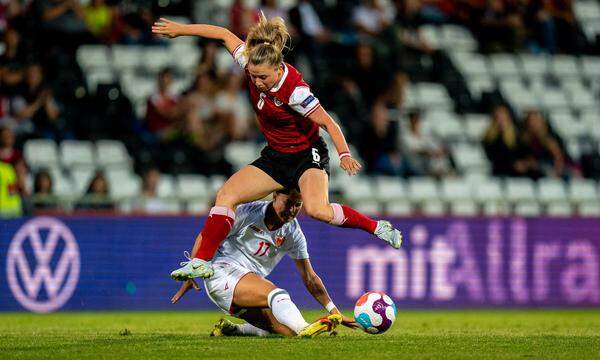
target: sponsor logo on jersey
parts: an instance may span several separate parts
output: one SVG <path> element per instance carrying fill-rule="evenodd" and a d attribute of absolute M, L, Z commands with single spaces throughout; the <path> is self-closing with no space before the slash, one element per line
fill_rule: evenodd
<path fill-rule="evenodd" d="M 315 99 L 314 95 L 309 95 L 300 105 L 304 108 L 305 108 Z"/>
<path fill-rule="evenodd" d="M 254 225 L 250 225 L 249 227 L 256 232 L 260 234 L 262 234 L 265 232 L 259 228 L 258 227 Z"/>
<path fill-rule="evenodd" d="M 275 239 L 275 243 L 276 247 L 281 247 L 285 241 L 285 237 L 281 236 L 276 236 Z"/>

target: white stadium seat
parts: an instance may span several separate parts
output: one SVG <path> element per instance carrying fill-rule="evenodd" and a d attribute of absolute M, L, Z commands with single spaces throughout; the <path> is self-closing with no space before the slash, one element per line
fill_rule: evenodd
<path fill-rule="evenodd" d="M 133 197 L 138 196 L 141 190 L 141 179 L 135 175 L 130 175 L 132 176 L 124 177 L 114 178 L 107 176 L 109 186 L 110 195 L 116 199 L 129 198 Z"/>
<path fill-rule="evenodd" d="M 550 68 L 553 74 L 559 78 L 572 77 L 579 77 L 579 65 L 576 58 L 574 56 L 566 55 L 554 55 L 551 59 L 551 64 Z"/>
<path fill-rule="evenodd" d="M 347 182 L 345 182 L 345 186 L 342 190 L 344 194 L 345 198 L 354 203 L 354 202 L 375 201 L 375 186 L 374 181 L 366 177 L 349 177 Z"/>
<path fill-rule="evenodd" d="M 534 201 L 536 198 L 535 185 L 533 181 L 527 178 L 508 178 L 505 182 L 506 192 L 506 196 L 508 200 L 512 202 L 527 201 Z"/>
<path fill-rule="evenodd" d="M 517 62 L 518 58 L 514 55 L 510 54 L 494 54 L 489 57 L 489 61 L 492 73 L 498 78 L 515 77 L 520 77 L 520 70 Z"/>
<path fill-rule="evenodd" d="M 131 167 L 132 161 L 126 148 L 122 142 L 114 140 L 98 140 L 95 145 L 96 147 L 96 156 L 99 167 Z"/>
<path fill-rule="evenodd" d="M 210 208 L 208 201 L 204 200 L 199 200 L 195 199 L 197 200 L 192 200 L 188 201 L 187 206 L 187 211 L 192 214 L 206 214 L 209 212 Z"/>
<path fill-rule="evenodd" d="M 386 213 L 391 216 L 411 216 L 414 210 L 413 206 L 410 202 L 406 201 L 395 201 L 387 204 L 386 209 Z"/>
<path fill-rule="evenodd" d="M 60 145 L 61 162 L 66 168 L 79 167 L 95 168 L 95 159 L 93 145 L 90 141 L 63 140 Z"/>
<path fill-rule="evenodd" d="M 484 203 L 488 203 L 493 202 L 500 203 L 505 201 L 505 196 L 503 188 L 501 183 L 499 179 L 495 178 L 491 178 L 489 181 L 481 182 L 476 186 L 475 191 L 475 197 L 477 201 Z"/>
<path fill-rule="evenodd" d="M 576 203 L 595 202 L 599 200 L 598 196 L 598 192 L 596 187 L 596 183 L 592 180 L 574 179 L 569 182 L 568 189 L 569 198 L 572 202 Z"/>
<path fill-rule="evenodd" d="M 471 187 L 465 179 L 455 178 L 445 178 L 441 180 L 441 191 L 442 199 L 446 201 L 453 201 L 470 200 L 473 196 Z"/>
<path fill-rule="evenodd" d="M 381 201 L 387 202 L 388 201 L 398 201 L 407 200 L 407 195 L 405 187 L 404 181 L 396 177 L 377 177 L 375 180 L 376 198 Z"/>
<path fill-rule="evenodd" d="M 465 125 L 465 129 L 468 139 L 475 142 L 480 141 L 483 139 L 485 132 L 490 124 L 490 119 L 489 115 L 485 114 L 468 114 L 464 116 Z"/>
<path fill-rule="evenodd" d="M 569 217 L 573 216 L 574 212 L 574 210 L 571 204 L 567 202 L 561 202 L 557 203 L 553 203 L 547 206 L 546 213 L 548 216 L 559 217 Z"/>
<path fill-rule="evenodd" d="M 541 215 L 541 209 L 540 205 L 536 202 L 530 201 L 523 202 L 519 202 L 515 204 L 514 211 L 516 215 L 526 217 L 535 217 Z"/>
<path fill-rule="evenodd" d="M 451 215 L 456 216 L 477 216 L 478 212 L 477 204 L 472 201 L 460 200 L 462 201 L 453 201 L 450 205 L 450 211 Z"/>
<path fill-rule="evenodd" d="M 439 199 L 439 194 L 437 182 L 433 178 L 425 177 L 414 177 L 409 180 L 409 189 L 408 194 L 411 199 L 416 202 L 421 202 L 431 200 L 435 200 Z"/>
<path fill-rule="evenodd" d="M 120 72 L 129 70 L 133 70 L 142 66 L 142 65 L 147 59 L 144 55 L 144 47 L 140 46 L 126 45 L 116 45 L 112 47 L 112 60 L 115 68 Z"/>
<path fill-rule="evenodd" d="M 225 156 L 226 160 L 230 162 L 236 169 L 240 169 L 254 160 L 258 158 L 260 152 L 259 148 L 255 143 L 251 142 L 232 142 L 227 145 L 225 149 Z"/>
<path fill-rule="evenodd" d="M 524 74 L 530 77 L 539 77 L 545 75 L 548 71 L 548 59 L 544 56 L 533 55 L 527 54 L 522 54 L 518 57 L 520 57 L 521 64 Z"/>
<path fill-rule="evenodd" d="M 584 203 L 579 206 L 579 208 L 578 212 L 580 216 L 585 217 L 596 217 L 600 216 L 600 204 L 598 203 Z"/>
<path fill-rule="evenodd" d="M 414 85 L 414 86 L 418 94 L 419 100 L 419 104 L 422 108 L 433 109 L 453 109 L 453 101 L 449 96 L 446 89 L 443 85 L 436 83 L 418 83 Z"/>
<path fill-rule="evenodd" d="M 177 176 L 176 182 L 178 196 L 183 199 L 198 198 L 207 199 L 210 195 L 206 177 L 201 175 L 185 174 Z"/>
<path fill-rule="evenodd" d="M 174 176 L 165 174 L 161 174 L 160 179 L 158 184 L 157 195 L 160 197 L 173 197 L 177 194 L 175 181 Z"/>
<path fill-rule="evenodd" d="M 567 196 L 565 186 L 562 180 L 555 179 L 549 178 L 545 178 L 539 180 L 537 184 L 537 195 L 539 200 L 544 203 L 563 203 L 567 201 Z"/>
<path fill-rule="evenodd" d="M 90 69 L 99 67 L 101 68 L 110 67 L 111 64 L 108 47 L 104 45 L 83 45 L 78 47 L 76 56 L 78 64 L 81 66 L 84 71 L 88 71 Z"/>
<path fill-rule="evenodd" d="M 58 154 L 58 148 L 56 144 L 53 140 L 43 139 L 33 139 L 27 141 L 24 146 L 24 156 L 25 160 L 30 167 L 34 169 L 49 167 L 54 167 L 58 166 L 59 159 Z"/>
<path fill-rule="evenodd" d="M 422 203 L 421 208 L 421 212 L 426 216 L 441 216 L 445 215 L 446 211 L 446 209 L 444 203 L 440 201 L 436 200 L 429 200 Z"/>

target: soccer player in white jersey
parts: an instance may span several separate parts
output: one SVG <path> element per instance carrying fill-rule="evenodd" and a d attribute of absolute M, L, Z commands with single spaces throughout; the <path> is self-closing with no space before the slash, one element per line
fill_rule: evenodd
<path fill-rule="evenodd" d="M 240 326 L 222 319 L 213 330 L 213 335 L 250 335 L 263 336 L 273 332 L 287 336 L 297 335 L 310 337 L 332 330 L 340 323 L 352 328 L 357 326 L 353 320 L 342 316 L 331 300 L 323 283 L 311 266 L 307 249 L 306 239 L 296 218 L 302 204 L 301 195 L 296 190 L 288 191 L 283 190 L 273 193 L 273 202 L 259 201 L 241 205 L 237 208 L 235 220 L 232 229 L 218 250 L 213 262 L 214 276 L 204 280 L 205 288 L 210 299 L 222 310 L 228 314 L 244 319 L 248 322 Z M 310 324 L 306 321 L 286 291 L 264 278 L 270 274 L 286 253 L 293 259 L 306 287 L 316 300 L 326 308 L 330 314 Z M 172 299 L 174 304 L 191 288 L 197 286 L 193 279 L 186 281 Z M 199 246 L 200 239 L 195 243 L 194 248 Z"/>

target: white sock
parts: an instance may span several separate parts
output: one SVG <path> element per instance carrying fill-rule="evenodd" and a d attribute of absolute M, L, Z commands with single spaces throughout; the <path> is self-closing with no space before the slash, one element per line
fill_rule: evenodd
<path fill-rule="evenodd" d="M 305 320 L 296 305 L 292 301 L 287 291 L 278 288 L 271 291 L 268 296 L 268 304 L 276 320 L 282 324 L 287 326 L 297 334 L 309 324 Z"/>
<path fill-rule="evenodd" d="M 236 335 L 255 336 L 265 336 L 269 335 L 269 332 L 265 330 L 259 328 L 248 323 L 243 323 L 245 324 L 240 324 L 236 325 L 236 329 L 237 331 Z"/>

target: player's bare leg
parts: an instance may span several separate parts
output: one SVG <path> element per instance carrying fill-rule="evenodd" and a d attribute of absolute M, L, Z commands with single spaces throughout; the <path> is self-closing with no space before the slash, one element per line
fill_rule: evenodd
<path fill-rule="evenodd" d="M 319 319 L 315 323 L 310 324 L 305 320 L 297 307 L 293 302 L 287 291 L 276 287 L 273 283 L 253 273 L 248 273 L 239 281 L 234 290 L 234 294 L 232 304 L 232 309 L 234 313 L 239 309 L 250 309 L 254 308 L 263 309 L 268 309 L 273 318 L 276 322 L 270 321 L 271 330 L 282 335 L 291 336 L 286 328 L 292 331 L 293 335 L 305 334 L 312 337 L 326 331 L 331 331 L 339 322 L 332 325 L 328 320 Z M 256 324 L 252 324 L 260 328 L 267 329 Z"/>
<path fill-rule="evenodd" d="M 361 229 L 375 235 L 395 248 L 400 248 L 402 241 L 402 236 L 399 230 L 395 229 L 388 221 L 376 221 L 347 206 L 329 202 L 328 193 L 328 177 L 325 171 L 316 168 L 312 168 L 305 171 L 299 180 L 299 186 L 302 196 L 304 208 L 308 215 L 318 220 L 341 227 Z"/>
<path fill-rule="evenodd" d="M 229 178 L 217 193 L 215 205 L 210 211 L 209 215 L 201 232 L 202 241 L 196 252 L 192 254 L 190 261 L 181 263 L 182 267 L 172 272 L 171 277 L 176 280 L 183 281 L 195 277 L 209 278 L 214 273 L 209 262 L 213 257 L 216 251 L 231 229 L 235 219 L 235 209 L 238 205 L 263 198 L 274 191 L 284 188 L 263 171 L 253 165 L 247 165 Z"/>

